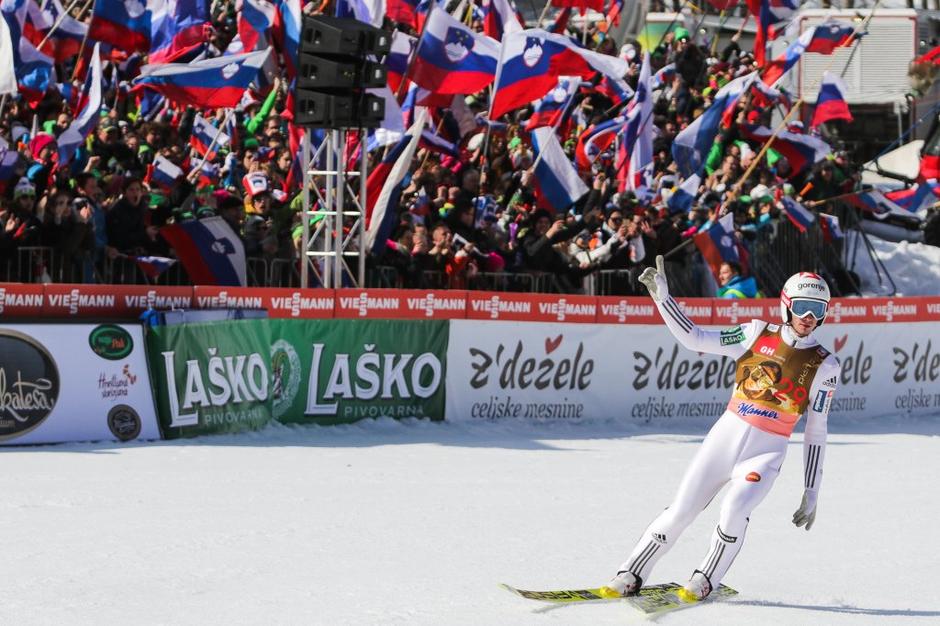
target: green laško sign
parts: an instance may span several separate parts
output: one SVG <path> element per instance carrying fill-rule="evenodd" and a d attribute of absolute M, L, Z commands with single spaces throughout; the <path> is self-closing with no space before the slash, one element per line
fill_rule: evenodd
<path fill-rule="evenodd" d="M 315 321 L 291 320 L 269 320 L 272 330 L 273 411 L 275 418 L 284 423 L 314 423 L 325 424 L 348 423 L 364 418 L 391 417 L 397 418 L 416 417 L 444 419 L 444 382 L 448 329 L 447 321 L 343 320 Z"/>
<path fill-rule="evenodd" d="M 148 337 L 149 356 L 164 437 L 172 438 L 259 428 L 273 419 L 285 423 L 337 424 L 378 417 L 443 419 L 445 360 L 448 336 L 447 321 L 343 320 L 304 320 L 270 319 L 208 323 L 153 328 Z"/>
<path fill-rule="evenodd" d="M 270 337 L 268 320 L 244 320 L 228 322 L 204 323 L 151 328 L 147 338 L 148 352 L 161 426 L 165 437 L 174 438 L 261 428 L 272 420 Z"/>

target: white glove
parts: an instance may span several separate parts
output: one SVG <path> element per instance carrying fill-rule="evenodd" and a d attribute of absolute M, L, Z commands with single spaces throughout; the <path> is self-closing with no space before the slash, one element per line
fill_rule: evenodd
<path fill-rule="evenodd" d="M 648 267 L 640 276 L 638 280 L 646 286 L 652 298 L 657 302 L 661 302 L 668 298 L 668 286 L 664 266 L 664 259 L 662 255 L 656 256 L 656 268 Z"/>
<path fill-rule="evenodd" d="M 805 490 L 803 495 L 801 504 L 798 510 L 794 512 L 792 521 L 798 527 L 804 526 L 808 532 L 811 528 L 815 519 L 817 504 L 817 499 L 818 495 L 816 491 Z"/>

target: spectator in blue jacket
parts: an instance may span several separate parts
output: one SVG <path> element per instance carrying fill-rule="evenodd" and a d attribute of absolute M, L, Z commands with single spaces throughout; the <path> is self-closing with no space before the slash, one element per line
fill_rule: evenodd
<path fill-rule="evenodd" d="M 716 293 L 717 297 L 727 299 L 739 299 L 754 298 L 758 297 L 758 290 L 756 280 L 752 277 L 743 277 L 741 274 L 742 270 L 740 265 L 735 262 L 725 262 L 720 267 L 718 276 L 719 278 L 720 286 Z"/>

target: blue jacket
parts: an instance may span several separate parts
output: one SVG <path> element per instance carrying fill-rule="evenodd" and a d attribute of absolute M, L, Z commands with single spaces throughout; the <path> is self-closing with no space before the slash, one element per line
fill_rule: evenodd
<path fill-rule="evenodd" d="M 757 283 L 753 277 L 734 276 L 725 287 L 720 287 L 717 291 L 717 297 L 727 299 L 736 299 L 753 298 L 757 297 L 758 293 Z"/>

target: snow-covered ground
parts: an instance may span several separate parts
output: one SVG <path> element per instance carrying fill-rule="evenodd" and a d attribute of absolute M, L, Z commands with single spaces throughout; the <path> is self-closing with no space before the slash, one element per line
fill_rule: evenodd
<path fill-rule="evenodd" d="M 273 427 L 261 433 L 139 445 L 83 444 L 0 450 L 3 587 L 1 624 L 617 624 L 643 622 L 644 617 L 622 602 L 553 607 L 515 597 L 497 587 L 498 581 L 534 589 L 590 586 L 605 583 L 648 523 L 667 503 L 705 428 L 672 423 L 668 429 L 617 424 L 463 424 L 381 420 L 340 427 Z M 737 599 L 672 614 L 657 620 L 669 624 L 940 624 L 940 541 L 937 533 L 940 505 L 935 482 L 940 469 L 940 418 L 833 424 L 816 527 L 807 534 L 789 521 L 800 500 L 802 473 L 798 436 L 774 490 L 752 517 L 746 545 L 725 581 L 742 593 Z M 684 580 L 703 555 L 719 506 L 712 504 L 660 564 L 650 582 Z"/>
<path fill-rule="evenodd" d="M 896 285 L 897 296 L 940 295 L 940 247 L 919 243 L 903 242 L 897 243 L 884 240 L 869 234 L 870 240 L 878 257 L 882 262 Z M 863 294 L 867 296 L 878 296 L 887 295 L 889 282 L 879 278 L 874 265 L 865 251 L 863 242 L 859 242 L 856 264 L 854 270 L 860 277 Z M 850 231 L 847 235 L 846 245 L 853 245 L 855 233 Z"/>

